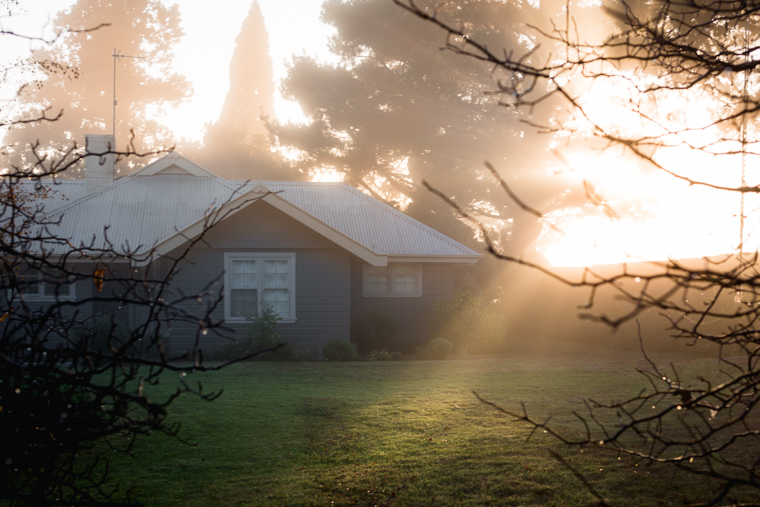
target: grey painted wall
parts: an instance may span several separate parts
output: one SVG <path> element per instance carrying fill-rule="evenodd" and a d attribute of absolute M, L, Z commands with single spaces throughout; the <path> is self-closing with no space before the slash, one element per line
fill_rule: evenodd
<path fill-rule="evenodd" d="M 350 331 L 350 255 L 330 241 L 264 202 L 256 202 L 212 228 L 205 236 L 206 242 L 191 251 L 188 262 L 182 264 L 182 270 L 174 279 L 174 286 L 189 294 L 196 294 L 224 271 L 224 252 L 294 252 L 296 256 L 296 323 L 279 323 L 278 330 L 282 339 L 305 348 L 310 347 L 320 349 L 327 342 L 336 338 L 348 339 Z M 172 324 L 169 334 L 173 353 L 191 347 L 197 335 L 205 348 L 212 348 L 225 342 L 224 336 L 198 335 L 201 327 L 184 323 Z M 200 304 L 194 300 L 183 305 L 186 310 L 196 312 L 220 296 L 223 291 L 223 283 L 217 283 L 214 293 L 202 296 Z M 230 324 L 229 338 L 245 335 L 247 324 Z M 214 320 L 224 320 L 224 308 L 221 304 L 213 313 Z M 166 256 L 171 259 L 181 251 L 181 246 L 177 251 Z"/>
<path fill-rule="evenodd" d="M 352 256 L 351 269 L 351 321 L 356 323 L 374 312 L 386 313 L 394 318 L 398 326 L 398 337 L 402 350 L 411 350 L 427 342 L 431 337 L 427 317 L 434 309 L 436 300 L 448 300 L 453 297 L 455 290 L 455 273 L 458 265 L 450 263 L 422 263 L 422 295 L 418 297 L 366 297 L 362 295 L 363 260 Z M 356 325 L 352 342 L 362 339 L 356 333 Z"/>

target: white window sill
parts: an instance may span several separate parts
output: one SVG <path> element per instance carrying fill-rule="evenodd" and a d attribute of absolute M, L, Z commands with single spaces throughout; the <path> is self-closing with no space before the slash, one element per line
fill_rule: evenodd
<path fill-rule="evenodd" d="M 247 324 L 251 322 L 248 319 L 244 318 L 226 318 L 225 321 L 226 323 L 235 324 Z M 277 322 L 278 324 L 282 323 L 283 324 L 290 324 L 294 323 L 298 320 L 294 318 L 295 319 L 278 319 Z"/>
<path fill-rule="evenodd" d="M 402 294 L 380 293 L 369 293 L 363 292 L 362 295 L 364 297 L 377 297 L 386 298 L 390 297 L 397 298 L 404 298 L 421 297 L 422 295 L 421 293 L 409 294 Z"/>
<path fill-rule="evenodd" d="M 42 297 L 32 296 L 18 296 L 21 300 L 27 303 L 46 302 L 53 302 L 76 301 L 75 297 L 66 296 L 62 296 L 57 298 L 54 296 L 46 296 Z"/>

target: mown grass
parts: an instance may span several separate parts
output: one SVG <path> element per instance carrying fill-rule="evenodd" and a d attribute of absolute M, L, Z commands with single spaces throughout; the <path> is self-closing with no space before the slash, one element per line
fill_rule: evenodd
<path fill-rule="evenodd" d="M 528 441 L 532 429 L 478 402 L 471 391 L 512 410 L 519 410 L 523 400 L 532 414 L 553 418 L 556 425 L 571 434 L 581 430 L 569 412 L 583 408 L 582 400 L 589 397 L 607 401 L 637 393 L 644 381 L 633 369 L 640 360 L 636 354 L 610 354 L 582 358 L 523 356 L 436 361 L 329 363 L 245 363 L 221 372 L 190 375 L 191 382 L 201 380 L 206 389 L 225 389 L 222 398 L 208 404 L 186 395 L 171 407 L 171 419 L 183 422 L 182 434 L 196 445 L 188 446 L 159 434 L 139 441 L 133 459 L 114 453 L 112 474 L 121 489 L 132 489 L 134 498 L 152 506 L 262 505 L 285 506 L 338 505 L 447 505 L 582 506 L 595 504 L 595 499 L 571 472 L 550 455 L 549 448 L 558 451 L 613 505 L 681 505 L 710 491 L 711 485 L 655 467 L 637 467 L 613 455 L 567 448 L 540 432 Z M 715 364 L 701 359 L 686 367 L 709 370 Z M 177 388 L 170 377 L 157 389 L 167 390 Z"/>

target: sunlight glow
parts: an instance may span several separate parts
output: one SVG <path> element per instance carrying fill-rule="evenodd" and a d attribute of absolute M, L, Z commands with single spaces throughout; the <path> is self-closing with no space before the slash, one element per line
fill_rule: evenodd
<path fill-rule="evenodd" d="M 630 150 L 610 149 L 595 145 L 594 134 L 599 128 L 621 139 L 645 139 L 644 153 L 667 170 L 695 181 L 732 188 L 739 187 L 741 182 L 741 146 L 735 126 L 714 126 L 714 119 L 725 112 L 726 105 L 717 94 L 668 92 L 641 95 L 640 90 L 649 85 L 648 77 L 621 74 L 589 83 L 581 100 L 586 115 L 574 114 L 566 124 L 567 129 L 555 137 L 555 149 L 561 149 L 568 166 L 557 171 L 577 182 L 579 188 L 593 189 L 593 195 L 587 191 L 588 202 L 585 206 L 559 209 L 546 214 L 543 219 L 546 224 L 536 247 L 553 266 L 582 266 L 674 258 L 691 258 L 735 252 L 741 242 L 739 233 L 740 193 L 695 185 L 646 164 Z M 760 248 L 760 213 L 746 213 L 744 250 Z M 746 195 L 746 210 L 755 210 L 760 203 L 755 195 Z M 759 170 L 748 165 L 748 183 Z M 554 225 L 561 233 L 549 228 L 548 224 Z M 699 102 L 699 107 L 692 107 L 695 100 Z"/>
<path fill-rule="evenodd" d="M 345 175 L 336 169 L 329 167 L 321 167 L 310 171 L 310 181 L 315 182 L 344 182 Z"/>

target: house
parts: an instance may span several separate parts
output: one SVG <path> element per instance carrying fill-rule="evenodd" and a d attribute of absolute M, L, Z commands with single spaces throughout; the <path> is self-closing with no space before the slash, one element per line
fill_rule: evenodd
<path fill-rule="evenodd" d="M 172 152 L 128 176 L 114 179 L 113 156 L 87 157 L 86 180 L 59 182 L 44 211 L 56 224 L 56 234 L 74 245 L 115 250 L 160 272 L 171 261 L 185 252 L 190 241 L 201 233 L 211 221 L 217 222 L 191 250 L 180 272 L 171 280 L 174 287 L 185 294 L 208 293 L 209 283 L 223 299 L 213 315 L 234 333 L 245 333 L 247 316 L 255 315 L 267 303 L 279 316 L 278 330 L 283 340 L 305 347 L 321 346 L 335 338 L 351 339 L 352 325 L 374 312 L 390 314 L 397 323 L 400 338 L 410 348 L 428 339 L 426 317 L 436 302 L 453 296 L 456 269 L 477 262 L 481 255 L 396 210 L 343 183 L 295 182 L 247 182 L 226 180 L 178 154 Z M 169 322 L 165 331 L 173 350 L 189 348 L 198 333 L 198 325 Z M 137 322 L 143 317 L 113 301 L 78 311 L 122 313 L 122 320 Z M 59 294 L 73 299 L 93 294 L 92 281 L 80 280 L 71 287 L 58 288 Z M 89 153 L 106 153 L 113 140 L 111 136 L 86 136 Z M 41 283 L 25 296 L 28 302 L 52 297 L 52 288 L 47 288 Z M 49 255 L 66 254 L 67 245 L 48 247 Z M 107 274 L 104 293 L 108 293 L 109 278 Z"/>

